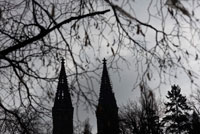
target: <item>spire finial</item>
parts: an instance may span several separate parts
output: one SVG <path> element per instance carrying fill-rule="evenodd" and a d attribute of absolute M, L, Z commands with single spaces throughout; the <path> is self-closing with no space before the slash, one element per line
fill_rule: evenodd
<path fill-rule="evenodd" d="M 64 65 L 65 61 L 65 60 L 62 56 L 61 61 L 61 65 Z"/>
<path fill-rule="evenodd" d="M 106 64 L 106 60 L 107 61 L 104 57 L 103 62 L 103 64 Z"/>

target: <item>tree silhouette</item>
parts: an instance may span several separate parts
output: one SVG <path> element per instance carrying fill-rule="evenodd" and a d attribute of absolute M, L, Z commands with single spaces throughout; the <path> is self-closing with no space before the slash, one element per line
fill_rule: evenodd
<path fill-rule="evenodd" d="M 91 129 L 90 122 L 89 124 L 89 119 L 87 119 L 84 124 L 84 129 L 82 133 L 83 134 L 92 134 Z"/>
<path fill-rule="evenodd" d="M 8 111 L 4 115 L 4 111 L 0 111 L 0 118 L 2 122 L 5 121 L 3 122 L 5 123 L 1 123 L 0 130 L 2 133 L 7 134 L 13 133 L 20 134 L 43 134 L 52 133 L 52 132 L 48 130 L 51 130 L 50 125 L 49 127 L 47 123 L 46 125 L 46 121 L 43 121 L 40 113 L 39 113 L 34 109 L 31 106 L 26 109 L 21 109 L 23 108 L 17 109 L 13 109 L 12 112 Z"/>
<path fill-rule="evenodd" d="M 166 133 L 175 133 L 180 134 L 185 132 L 189 132 L 189 131 L 191 127 L 189 119 L 189 115 L 188 111 L 189 111 L 192 109 L 188 106 L 186 97 L 181 94 L 181 89 L 179 86 L 173 85 L 171 91 L 168 91 L 168 95 L 166 96 L 169 100 L 166 104 L 165 102 L 166 109 L 165 114 L 166 114 L 162 121 L 166 128 Z"/>
<path fill-rule="evenodd" d="M 198 114 L 194 111 L 193 111 L 191 123 L 191 129 L 189 133 L 192 134 L 198 134 L 200 131 L 200 126 L 199 128 L 200 124 L 200 119 Z"/>
<path fill-rule="evenodd" d="M 161 125 L 159 119 L 159 115 L 156 102 L 154 96 L 153 92 L 144 88 L 143 90 L 141 86 L 141 101 L 142 111 L 140 119 L 141 125 L 140 123 L 141 128 L 140 133 L 147 134 L 161 134 L 162 132 Z"/>
<path fill-rule="evenodd" d="M 179 0 L 160 0 L 156 1 L 152 0 L 138 4 L 133 0 L 124 0 L 120 1 L 114 0 L 77 0 L 73 1 L 67 0 L 14 0 L 0 0 L 0 7 L 0 85 L 1 95 L 0 107 L 3 115 L 10 113 L 20 122 L 19 113 L 15 113 L 14 108 L 22 108 L 26 109 L 29 105 L 43 115 L 44 120 L 49 119 L 50 110 L 55 91 L 55 86 L 58 75 L 59 65 L 58 63 L 61 56 L 65 57 L 67 61 L 66 71 L 69 76 L 70 87 L 76 101 L 78 107 L 80 103 L 84 103 L 86 107 L 95 108 L 97 95 L 94 86 L 100 80 L 99 76 L 100 62 L 105 55 L 109 59 L 108 66 L 118 70 L 122 61 L 129 65 L 129 60 L 124 54 L 130 55 L 133 60 L 136 64 L 135 68 L 137 73 L 136 80 L 133 88 L 138 88 L 139 83 L 144 80 L 149 81 L 153 80 L 154 78 L 160 82 L 157 87 L 159 88 L 165 81 L 166 76 L 173 78 L 179 77 L 170 71 L 181 69 L 190 80 L 191 84 L 198 84 L 197 72 L 189 67 L 191 59 L 199 62 L 199 49 L 196 45 L 196 41 L 199 37 L 199 20 L 197 15 L 200 7 L 199 1 L 187 1 L 183 2 Z M 0 124 L 4 124 L 7 120 L 3 120 Z M 143 11 L 138 7 L 142 5 Z M 166 26 L 172 24 L 169 28 Z"/>
<path fill-rule="evenodd" d="M 141 97 L 140 108 L 137 104 L 137 103 L 130 102 L 127 106 L 122 107 L 121 111 L 120 112 L 120 126 L 121 134 L 162 134 L 161 124 L 160 123 L 159 119 L 159 115 L 156 102 L 154 96 L 153 92 L 145 87 L 142 86 L 141 93 Z"/>
<path fill-rule="evenodd" d="M 141 111 L 137 104 L 137 103 L 132 102 L 128 102 L 130 103 L 125 106 L 121 108 L 119 115 L 120 123 L 119 121 L 120 130 L 120 134 L 139 134 L 140 132 L 140 128 L 139 124 Z"/>

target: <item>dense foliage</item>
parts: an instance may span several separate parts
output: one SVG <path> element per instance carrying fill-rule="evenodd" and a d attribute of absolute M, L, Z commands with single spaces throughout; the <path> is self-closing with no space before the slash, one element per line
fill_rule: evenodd
<path fill-rule="evenodd" d="M 164 103 L 165 107 L 165 111 L 160 111 L 158 107 L 162 105 L 158 105 L 153 97 L 153 92 L 150 90 L 144 89 L 145 91 L 141 91 L 141 101 L 139 106 L 136 102 L 131 102 L 127 104 L 128 105 L 122 107 L 119 115 L 120 119 L 120 127 L 121 133 L 119 134 L 198 134 L 200 130 L 200 120 L 199 111 L 196 111 L 196 109 L 193 109 L 191 104 L 190 106 L 187 101 L 186 97 L 181 94 L 181 89 L 179 86 L 173 85 L 171 90 L 169 91 L 168 92 L 167 97 L 166 95 L 168 102 Z"/>
<path fill-rule="evenodd" d="M 162 121 L 165 125 L 166 129 L 166 133 L 175 133 L 179 134 L 184 133 L 188 133 L 190 129 L 191 125 L 189 119 L 189 114 L 188 112 L 192 109 L 188 106 L 186 97 L 181 94 L 181 90 L 179 86 L 173 85 L 171 91 L 168 91 L 168 95 L 166 96 L 169 101 L 166 104 L 165 102 L 166 109 L 165 113 L 166 115 L 163 119 Z"/>

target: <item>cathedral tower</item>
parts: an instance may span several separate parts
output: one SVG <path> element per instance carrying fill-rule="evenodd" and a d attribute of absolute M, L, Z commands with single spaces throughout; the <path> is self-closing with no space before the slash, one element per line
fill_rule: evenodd
<path fill-rule="evenodd" d="M 102 75 L 100 91 L 100 95 L 98 104 L 96 112 L 97 122 L 97 126 L 98 134 L 119 134 L 119 128 L 118 113 L 118 109 L 114 94 L 112 90 L 112 88 L 109 77 L 106 64 L 106 60 L 104 58 L 103 63 L 103 71 Z"/>
<path fill-rule="evenodd" d="M 68 85 L 67 78 L 64 65 L 64 59 L 62 59 L 61 66 L 61 72 L 60 70 L 59 80 L 57 88 L 57 92 L 56 93 L 54 105 L 52 109 L 53 123 L 53 134 L 73 134 L 73 110 L 72 103 L 69 91 Z"/>

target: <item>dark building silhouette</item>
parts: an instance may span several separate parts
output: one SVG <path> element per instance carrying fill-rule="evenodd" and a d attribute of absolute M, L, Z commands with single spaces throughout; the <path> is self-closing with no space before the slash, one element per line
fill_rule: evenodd
<path fill-rule="evenodd" d="M 100 95 L 98 104 L 96 112 L 97 122 L 97 128 L 98 134 L 118 134 L 119 132 L 118 109 L 114 94 L 112 90 L 112 88 L 109 77 L 106 64 L 106 60 L 104 58 L 103 63 L 103 71 L 102 75 L 100 91 Z"/>
<path fill-rule="evenodd" d="M 103 63 L 103 70 L 101 82 L 100 93 L 99 100 L 96 112 L 97 122 L 97 129 L 98 133 L 96 134 L 119 134 L 119 128 L 118 113 L 118 109 L 114 94 L 112 90 L 112 88 L 109 77 L 106 64 L 106 60 L 104 58 Z M 61 66 L 61 70 L 60 72 L 58 85 L 55 100 L 54 105 L 52 109 L 53 121 L 53 134 L 73 134 L 73 108 L 71 99 L 68 86 L 66 72 L 65 74 L 64 59 L 62 59 Z"/>
<path fill-rule="evenodd" d="M 53 134 L 73 134 L 73 110 L 72 103 L 69 91 L 68 85 L 67 78 L 64 65 L 64 59 L 62 59 L 61 66 L 61 72 L 60 70 L 59 80 L 57 88 L 57 92 L 56 93 L 54 105 L 52 109 L 53 123 Z"/>

